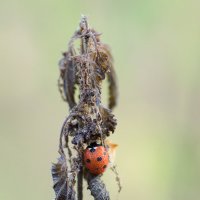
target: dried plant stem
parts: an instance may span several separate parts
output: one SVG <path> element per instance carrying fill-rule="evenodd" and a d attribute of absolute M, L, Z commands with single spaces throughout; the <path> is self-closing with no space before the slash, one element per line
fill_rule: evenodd
<path fill-rule="evenodd" d="M 108 191 L 106 189 L 105 185 L 100 178 L 100 176 L 95 176 L 91 174 L 89 174 L 87 179 L 88 181 L 88 188 L 90 189 L 91 193 L 91 194 L 94 198 L 96 200 L 110 200 L 110 197 Z"/>
<path fill-rule="evenodd" d="M 82 200 L 83 198 L 83 167 L 81 167 L 79 173 L 78 171 L 77 180 L 78 182 L 77 187 L 78 195 L 77 193 L 78 197 L 78 200 Z"/>
<path fill-rule="evenodd" d="M 116 88 L 116 82 L 114 70 L 112 62 L 113 60 L 108 46 L 100 42 L 99 34 L 94 30 L 89 28 L 86 16 L 82 16 L 79 29 L 74 34 L 68 44 L 68 51 L 63 53 L 64 58 L 61 59 L 59 63 L 60 69 L 60 76 L 58 84 L 59 90 L 63 99 L 69 104 L 70 112 L 63 125 L 60 135 L 60 140 L 59 149 L 60 157 L 57 164 L 54 164 L 52 168 L 52 173 L 54 184 L 54 188 L 56 195 L 56 200 L 83 200 L 83 176 L 88 183 L 88 188 L 95 200 L 110 200 L 109 194 L 104 184 L 101 179 L 101 175 L 97 176 L 90 174 L 85 168 L 83 164 L 83 153 L 86 147 L 87 146 L 97 141 L 104 145 L 104 141 L 110 134 L 114 132 L 117 123 L 110 109 L 104 107 L 101 103 L 101 84 L 107 74 L 109 81 L 109 108 L 113 108 L 116 104 L 116 97 L 117 93 Z M 75 88 L 76 84 L 80 90 L 80 94 L 79 102 L 75 102 Z M 74 46 L 74 41 L 78 39 L 80 40 L 80 51 L 77 53 Z M 76 153 L 72 153 L 71 148 L 68 142 L 71 142 Z M 77 179 L 77 195 L 74 187 Z M 65 148 L 68 152 L 68 156 L 65 155 Z"/>

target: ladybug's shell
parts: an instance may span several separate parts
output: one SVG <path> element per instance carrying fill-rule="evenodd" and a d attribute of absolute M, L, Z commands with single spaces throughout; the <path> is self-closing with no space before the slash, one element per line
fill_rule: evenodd
<path fill-rule="evenodd" d="M 106 148 L 102 146 L 95 146 L 97 147 L 86 148 L 84 152 L 84 162 L 86 167 L 90 172 L 91 173 L 96 175 L 101 174 L 105 171 L 108 165 L 109 161 L 109 157 L 108 152 Z"/>

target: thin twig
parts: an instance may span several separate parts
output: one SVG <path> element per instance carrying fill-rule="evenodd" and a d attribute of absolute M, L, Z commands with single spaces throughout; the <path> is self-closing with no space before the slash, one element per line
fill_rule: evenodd
<path fill-rule="evenodd" d="M 77 196 L 78 194 L 78 200 L 82 200 L 83 198 L 83 167 L 81 167 L 79 172 L 78 173 L 77 179 L 78 179 L 77 189 L 78 193 Z"/>

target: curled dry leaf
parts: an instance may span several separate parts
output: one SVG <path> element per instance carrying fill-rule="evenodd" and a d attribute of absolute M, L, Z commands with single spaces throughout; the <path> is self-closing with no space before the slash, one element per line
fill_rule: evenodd
<path fill-rule="evenodd" d="M 68 169 L 66 163 L 65 157 L 63 156 L 61 156 L 58 160 L 58 162 L 57 163 L 52 165 L 52 174 L 54 186 L 53 186 L 56 196 L 55 200 L 75 200 L 75 191 L 72 184 L 75 184 L 74 180 L 69 181 L 69 176 Z"/>

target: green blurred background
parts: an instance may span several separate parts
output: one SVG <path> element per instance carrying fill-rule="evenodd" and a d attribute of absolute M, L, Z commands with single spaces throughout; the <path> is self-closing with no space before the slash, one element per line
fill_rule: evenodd
<path fill-rule="evenodd" d="M 6 1 L 0 0 L 0 144 L 0 200 L 49 200 L 54 198 L 50 171 L 51 163 L 56 161 L 60 128 L 68 112 L 67 106 L 61 99 L 57 88 L 58 68 L 57 64 L 62 52 L 66 50 L 68 40 L 78 26 L 81 14 L 87 15 L 91 26 L 103 33 L 102 40 L 111 46 L 115 62 L 116 71 L 118 75 L 119 89 L 120 96 L 118 106 L 114 111 L 119 123 L 115 133 L 112 137 L 112 141 L 119 144 L 116 160 L 123 187 L 121 194 L 117 196 L 117 186 L 114 175 L 109 169 L 103 177 L 111 194 L 112 199 L 157 200 L 200 200 L 200 194 L 200 65 L 200 2 L 196 0 L 142 0 L 138 1 L 82 0 L 61 0 L 57 1 L 47 0 L 14 0 Z M 85 199 L 91 199 L 85 185 Z M 105 103 L 106 95 L 106 89 L 103 98 Z"/>

